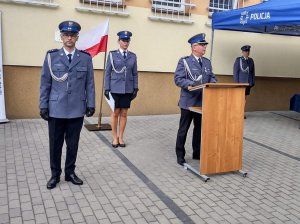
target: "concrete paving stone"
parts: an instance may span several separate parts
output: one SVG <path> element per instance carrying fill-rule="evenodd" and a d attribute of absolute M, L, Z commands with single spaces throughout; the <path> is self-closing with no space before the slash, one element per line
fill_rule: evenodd
<path fill-rule="evenodd" d="M 140 200 L 142 201 L 142 202 L 145 206 L 150 207 L 148 206 L 153 206 L 154 205 L 153 201 L 152 201 L 148 198 L 144 198 Z"/>
<path fill-rule="evenodd" d="M 31 198 L 29 194 L 24 195 L 26 194 L 22 194 L 21 196 L 20 194 L 20 199 L 21 203 L 30 202 L 31 200 Z"/>
<path fill-rule="evenodd" d="M 21 206 L 19 199 L 13 199 L 8 201 L 10 202 L 8 203 L 10 208 L 20 208 Z M 1 213 L 1 207 L 3 206 L 0 206 L 0 215 Z"/>
<path fill-rule="evenodd" d="M 126 202 L 122 202 L 123 206 L 128 210 L 134 209 L 135 207 L 132 202 L 128 201 L 124 201 Z"/>
<path fill-rule="evenodd" d="M 10 220 L 9 215 L 10 214 L 0 214 L 0 223 L 3 224 L 9 223 L 9 218 Z"/>
<path fill-rule="evenodd" d="M 107 213 L 107 215 L 109 219 L 112 223 L 116 222 L 120 222 L 121 220 L 121 219 L 117 212 L 110 212 L 112 213 Z"/>
<path fill-rule="evenodd" d="M 175 214 L 169 209 L 162 209 L 162 212 L 167 218 L 172 219 L 172 218 L 176 218 Z"/>
<path fill-rule="evenodd" d="M 135 220 L 142 217 L 142 214 L 136 209 L 132 209 L 128 210 L 128 211 L 131 217 Z"/>
<path fill-rule="evenodd" d="M 107 219 L 108 218 L 106 214 L 103 210 L 97 210 L 95 211 L 94 212 L 94 213 L 97 219 L 100 220 Z"/>
<path fill-rule="evenodd" d="M 73 197 L 67 197 L 66 196 L 65 201 L 68 206 L 77 205 L 77 202 L 75 198 Z"/>
<path fill-rule="evenodd" d="M 56 208 L 45 208 L 47 216 L 48 217 L 57 217 L 58 215 Z"/>
<path fill-rule="evenodd" d="M 60 223 L 60 219 L 57 217 L 52 217 L 48 218 L 48 223 L 51 224 L 56 224 Z M 77 222 L 72 222 L 75 223 Z"/>
<path fill-rule="evenodd" d="M 99 223 L 96 217 L 94 216 L 85 216 L 85 223 L 88 224 L 95 224 Z"/>
<path fill-rule="evenodd" d="M 148 223 L 157 221 L 154 215 L 150 212 L 143 212 L 142 215 L 146 220 Z"/>
<path fill-rule="evenodd" d="M 107 197 L 105 196 L 100 196 L 102 197 L 98 197 L 98 199 L 102 206 L 110 203 Z"/>
<path fill-rule="evenodd" d="M 114 213 L 115 211 L 114 207 L 110 204 L 107 204 L 102 206 L 103 210 L 107 213 Z"/>
<path fill-rule="evenodd" d="M 34 205 L 33 208 L 34 214 L 38 214 L 45 213 L 45 210 L 44 205 Z"/>
<path fill-rule="evenodd" d="M 89 202 L 84 198 L 82 199 L 77 200 L 77 202 L 80 206 L 81 207 L 85 207 L 89 206 Z"/>
<path fill-rule="evenodd" d="M 23 224 L 36 224 L 35 220 L 25 220 L 24 219 Z M 50 223 L 50 222 L 49 221 L 49 223 Z M 54 223 L 53 222 L 53 224 L 54 224 Z"/>
<path fill-rule="evenodd" d="M 101 204 L 97 201 L 93 202 L 90 202 L 90 206 L 92 209 L 93 210 L 97 210 L 102 209 L 102 208 Z"/>
<path fill-rule="evenodd" d="M 20 217 L 22 214 L 20 208 L 10 208 L 9 211 L 9 217 L 12 217 L 10 218 L 15 217 Z"/>
<path fill-rule="evenodd" d="M 40 223 L 39 224 L 43 223 L 47 223 L 47 221 L 48 223 L 47 218 L 45 214 L 37 214 L 36 216 L 35 214 L 35 219 L 36 223 Z"/>
<path fill-rule="evenodd" d="M 282 221 L 282 222 L 290 220 L 287 218 L 287 217 L 279 212 L 273 212 L 272 215 Z"/>
<path fill-rule="evenodd" d="M 89 216 L 95 215 L 93 213 L 93 210 L 89 207 L 81 207 L 81 210 L 84 217 Z"/>
<path fill-rule="evenodd" d="M 58 215 L 61 221 L 62 220 L 71 219 L 71 215 L 69 211 L 67 210 L 59 210 L 58 213 Z"/>
<path fill-rule="evenodd" d="M 33 206 L 38 205 L 44 204 L 43 203 L 43 201 L 41 197 L 36 197 L 32 198 L 32 202 L 31 200 Z"/>
<path fill-rule="evenodd" d="M 128 215 L 128 213 L 127 208 L 123 207 L 116 207 L 115 209 L 119 216 L 124 216 Z"/>
<path fill-rule="evenodd" d="M 8 201 L 7 197 L 0 197 L 0 206 L 6 206 L 8 203 Z M 7 195 L 7 192 L 6 191 L 2 194 Z M 0 193 L 1 195 L 1 191 Z"/>
<path fill-rule="evenodd" d="M 14 218 L 10 218 L 10 219 L 9 223 L 12 224 L 21 224 L 22 222 L 22 218 L 20 217 L 16 217 Z M 1 224 L 1 220 L 0 222 Z"/>
<path fill-rule="evenodd" d="M 138 210 L 139 212 L 144 213 L 142 212 L 147 212 L 148 210 L 148 208 L 143 204 L 135 204 L 135 206 Z"/>
<path fill-rule="evenodd" d="M 30 201 L 28 202 L 21 203 L 21 210 L 24 211 L 32 211 L 32 205 Z"/>
<path fill-rule="evenodd" d="M 55 208 L 56 206 L 55 201 L 54 203 L 53 199 L 47 199 L 49 200 L 44 200 L 44 204 L 43 202 L 45 208 L 47 209 L 48 208 Z"/>
<path fill-rule="evenodd" d="M 209 219 L 205 219 L 205 223 L 210 224 L 218 224 L 218 222 L 212 218 L 207 218 Z"/>
<path fill-rule="evenodd" d="M 34 219 L 34 215 L 33 211 L 22 211 L 22 216 L 23 220 L 33 220 Z"/>
<path fill-rule="evenodd" d="M 71 213 L 72 221 L 73 219 L 74 223 L 81 223 L 85 222 L 85 220 L 82 214 L 83 213 Z"/>
<path fill-rule="evenodd" d="M 143 218 L 139 218 L 134 221 L 138 224 L 148 224 L 147 220 L 146 220 Z"/>
<path fill-rule="evenodd" d="M 64 224 L 73 224 L 74 223 L 72 219 L 67 219 L 69 220 L 61 220 L 61 222 L 59 223 Z"/>

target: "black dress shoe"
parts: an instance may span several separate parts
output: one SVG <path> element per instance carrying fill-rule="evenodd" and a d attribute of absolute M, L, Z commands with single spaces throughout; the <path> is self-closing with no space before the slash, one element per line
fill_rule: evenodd
<path fill-rule="evenodd" d="M 67 175 L 65 177 L 65 181 L 70 181 L 75 185 L 82 185 L 83 183 L 83 182 L 79 177 L 78 178 L 74 172 L 73 174 Z"/>
<path fill-rule="evenodd" d="M 113 144 L 112 142 L 112 147 L 115 148 L 116 148 L 120 145 L 118 144 Z"/>
<path fill-rule="evenodd" d="M 184 166 L 184 163 L 186 163 L 185 159 L 181 158 L 178 158 L 177 161 L 178 164 L 182 166 Z"/>
<path fill-rule="evenodd" d="M 126 147 L 126 144 L 124 142 L 123 144 L 119 143 L 119 146 L 122 147 Z"/>
<path fill-rule="evenodd" d="M 47 183 L 47 189 L 52 189 L 56 187 L 57 183 L 61 182 L 60 181 L 60 177 L 58 177 L 52 176 L 48 182 Z"/>

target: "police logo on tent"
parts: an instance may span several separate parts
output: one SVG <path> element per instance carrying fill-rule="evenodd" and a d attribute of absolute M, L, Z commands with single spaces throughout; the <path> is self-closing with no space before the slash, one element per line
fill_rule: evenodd
<path fill-rule="evenodd" d="M 243 25 L 247 23 L 249 18 L 249 16 L 247 11 L 243 11 L 242 13 L 241 11 L 240 24 L 242 24 Z"/>

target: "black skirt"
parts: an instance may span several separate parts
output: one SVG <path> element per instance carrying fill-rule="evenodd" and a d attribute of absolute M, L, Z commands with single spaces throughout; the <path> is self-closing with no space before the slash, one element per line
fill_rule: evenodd
<path fill-rule="evenodd" d="M 111 93 L 112 97 L 114 98 L 115 104 L 115 109 L 120 108 L 130 108 L 130 106 L 132 98 L 132 94 L 130 93 L 123 94 Z"/>

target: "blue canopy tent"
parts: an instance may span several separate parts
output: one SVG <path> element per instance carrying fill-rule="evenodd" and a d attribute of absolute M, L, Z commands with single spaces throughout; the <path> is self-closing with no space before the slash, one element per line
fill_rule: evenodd
<path fill-rule="evenodd" d="M 213 13 L 212 18 L 212 29 L 229 30 L 249 32 L 264 33 L 286 35 L 300 36 L 300 0 L 271 0 L 255 5 L 239 9 Z"/>

